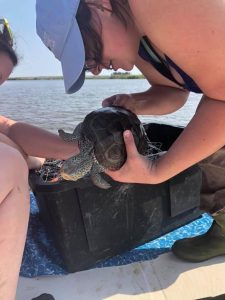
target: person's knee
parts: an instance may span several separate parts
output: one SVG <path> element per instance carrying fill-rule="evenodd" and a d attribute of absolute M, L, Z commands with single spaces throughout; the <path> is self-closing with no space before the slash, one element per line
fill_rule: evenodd
<path fill-rule="evenodd" d="M 0 144 L 0 163 L 1 167 L 0 176 L 1 187 L 0 196 L 15 188 L 17 186 L 23 192 L 21 193 L 25 193 L 26 189 L 28 189 L 28 168 L 27 164 L 25 160 L 19 151 L 9 146 L 4 144 Z"/>
<path fill-rule="evenodd" d="M 6 165 L 5 167 L 11 172 L 12 176 L 15 176 L 18 180 L 18 177 L 27 181 L 28 175 L 28 167 L 26 162 L 24 158 L 20 152 L 16 149 L 11 147 L 10 146 L 7 153 L 4 157 L 6 160 Z"/>

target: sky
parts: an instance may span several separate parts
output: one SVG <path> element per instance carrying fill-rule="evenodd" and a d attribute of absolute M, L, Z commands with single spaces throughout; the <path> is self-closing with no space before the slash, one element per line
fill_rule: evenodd
<path fill-rule="evenodd" d="M 19 64 L 14 70 L 11 77 L 43 76 L 61 76 L 62 74 L 61 67 L 60 63 L 54 56 L 44 45 L 36 33 L 35 0 L 0 0 L 0 6 L 1 10 L 0 17 L 4 17 L 8 19 L 11 28 L 16 42 L 16 50 L 20 60 Z M 136 68 L 131 72 L 135 74 L 139 73 Z M 106 72 L 102 74 L 108 74 Z"/>

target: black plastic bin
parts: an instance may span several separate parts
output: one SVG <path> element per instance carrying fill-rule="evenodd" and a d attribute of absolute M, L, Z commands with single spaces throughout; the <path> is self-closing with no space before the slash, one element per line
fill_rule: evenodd
<path fill-rule="evenodd" d="M 201 173 L 199 167 L 196 165 L 165 182 L 157 185 L 122 184 L 109 180 L 113 187 L 105 191 L 92 185 L 90 181 L 81 180 L 77 182 L 43 183 L 35 173 L 31 172 L 29 178 L 30 184 L 39 205 L 41 215 L 61 254 L 68 272 L 73 272 L 86 269 L 101 261 L 145 243 L 173 230 L 199 217 L 202 212 L 198 209 L 199 203 L 199 194 L 201 182 Z M 182 128 L 159 124 L 148 124 L 146 129 L 151 141 L 162 142 L 162 150 L 167 150 L 182 130 Z"/>

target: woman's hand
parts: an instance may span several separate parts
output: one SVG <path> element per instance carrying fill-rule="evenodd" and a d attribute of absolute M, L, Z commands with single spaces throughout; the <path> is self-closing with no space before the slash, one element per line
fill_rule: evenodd
<path fill-rule="evenodd" d="M 106 174 L 116 181 L 127 183 L 132 183 L 153 184 L 161 183 L 160 182 L 156 175 L 156 160 L 151 160 L 146 157 L 141 155 L 138 151 L 136 147 L 132 133 L 128 129 L 124 133 L 124 139 L 126 147 L 127 155 L 127 159 L 124 165 L 118 171 L 114 171 L 106 170 Z"/>
<path fill-rule="evenodd" d="M 102 105 L 103 107 L 112 106 L 118 106 L 123 107 L 135 113 L 135 106 L 136 102 L 132 94 L 117 94 L 112 96 L 108 98 L 107 98 L 102 101 Z"/>

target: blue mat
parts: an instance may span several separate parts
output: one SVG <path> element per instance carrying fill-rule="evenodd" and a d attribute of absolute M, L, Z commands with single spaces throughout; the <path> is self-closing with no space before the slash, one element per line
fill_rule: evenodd
<path fill-rule="evenodd" d="M 35 197 L 32 192 L 30 195 L 31 203 L 31 212 L 26 243 L 20 275 L 26 277 L 32 277 L 44 275 L 52 275 L 67 274 L 63 267 L 63 262 L 52 240 L 48 235 L 42 222 L 39 217 L 39 213 Z M 114 257 L 96 265 L 96 267 L 103 267 L 123 265 L 139 261 L 151 260 L 161 254 L 169 251 L 175 240 L 196 235 L 202 234 L 208 230 L 212 222 L 212 218 L 204 213 L 203 217 L 189 224 L 178 229 L 155 240 L 123 254 L 124 255 L 118 255 Z"/>

